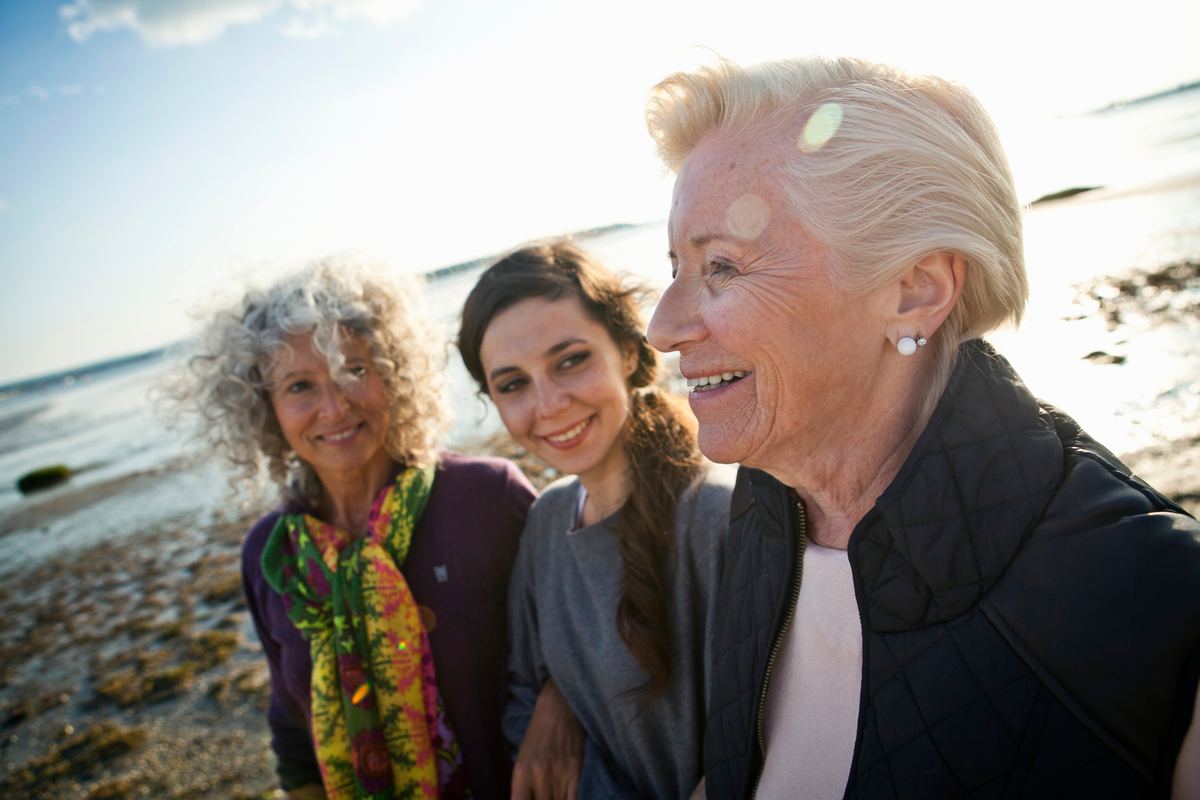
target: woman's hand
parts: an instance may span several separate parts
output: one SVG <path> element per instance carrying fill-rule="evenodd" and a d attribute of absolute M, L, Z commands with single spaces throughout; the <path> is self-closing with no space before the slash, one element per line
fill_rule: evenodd
<path fill-rule="evenodd" d="M 285 792 L 285 796 L 286 800 L 327 800 L 327 796 L 322 786 L 315 784 L 311 784 Z"/>
<path fill-rule="evenodd" d="M 699 782 L 691 794 L 689 800 L 705 800 L 706 797 L 705 782 L 703 775 Z"/>
<path fill-rule="evenodd" d="M 514 766 L 512 782 L 512 800 L 577 800 L 583 757 L 584 733 L 581 725 L 552 680 L 548 678 L 540 692 Z"/>

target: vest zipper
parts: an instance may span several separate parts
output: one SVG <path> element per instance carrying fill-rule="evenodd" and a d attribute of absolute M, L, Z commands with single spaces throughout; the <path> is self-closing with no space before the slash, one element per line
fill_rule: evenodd
<path fill-rule="evenodd" d="M 799 535 L 794 577 L 789 604 L 782 626 L 772 645 L 767 664 L 759 699 L 756 720 L 757 745 L 761 756 L 757 771 L 748 800 L 753 800 L 765 766 L 765 746 L 763 726 L 763 720 L 768 689 L 772 670 L 780 645 L 793 617 L 798 600 L 802 576 L 802 567 L 806 538 L 806 513 L 803 503 L 798 500 L 794 503 L 797 510 Z"/>

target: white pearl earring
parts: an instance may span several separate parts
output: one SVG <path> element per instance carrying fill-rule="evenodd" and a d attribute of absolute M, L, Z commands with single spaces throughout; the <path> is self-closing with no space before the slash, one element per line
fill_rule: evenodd
<path fill-rule="evenodd" d="M 897 348 L 899 353 L 905 356 L 913 355 L 918 347 L 923 347 L 926 343 L 925 337 L 919 337 L 915 340 L 911 337 L 906 336 L 900 339 L 897 344 Z"/>

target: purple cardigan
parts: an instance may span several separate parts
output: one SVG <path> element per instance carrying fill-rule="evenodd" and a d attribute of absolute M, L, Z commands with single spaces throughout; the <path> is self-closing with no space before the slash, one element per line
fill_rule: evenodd
<path fill-rule="evenodd" d="M 417 524 L 407 558 L 401 570 L 419 604 L 431 608 L 437 619 L 429 635 L 440 694 L 461 747 L 475 798 L 509 798 L 512 760 L 499 725 L 506 705 L 509 640 L 507 626 L 507 587 L 526 513 L 537 494 L 522 473 L 508 460 L 443 453 L 426 510 Z M 286 790 L 321 781 L 310 733 L 311 709 L 311 664 L 309 646 L 286 615 L 282 598 L 268 585 L 261 571 L 261 553 L 281 513 L 303 510 L 288 507 L 265 515 L 253 526 L 242 547 L 243 592 L 271 671 L 272 693 L 268 716 L 280 780 Z"/>

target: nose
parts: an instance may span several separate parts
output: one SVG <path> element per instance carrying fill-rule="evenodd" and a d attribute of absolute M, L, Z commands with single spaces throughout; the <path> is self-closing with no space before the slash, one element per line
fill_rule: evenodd
<path fill-rule="evenodd" d="M 652 347 L 664 353 L 678 351 L 705 338 L 707 333 L 700 311 L 689 288 L 680 276 L 668 286 L 653 314 L 647 330 L 647 338 Z"/>
<path fill-rule="evenodd" d="M 319 412 L 324 416 L 330 419 L 336 419 L 341 417 L 349 405 L 344 391 L 337 381 L 331 379 L 324 382 L 319 399 Z"/>
<path fill-rule="evenodd" d="M 557 382 L 550 380 L 539 380 L 537 384 L 537 413 L 540 418 L 551 418 L 566 409 L 570 404 L 570 397 Z"/>

